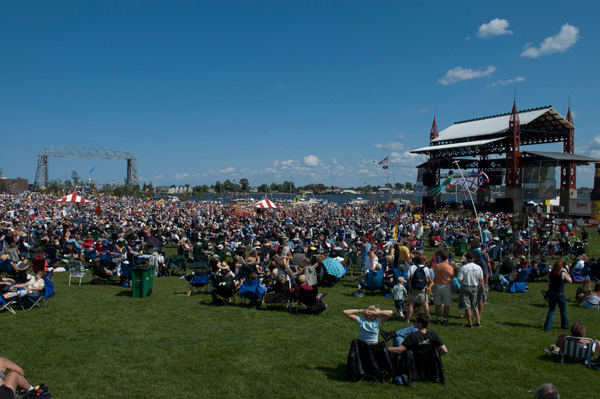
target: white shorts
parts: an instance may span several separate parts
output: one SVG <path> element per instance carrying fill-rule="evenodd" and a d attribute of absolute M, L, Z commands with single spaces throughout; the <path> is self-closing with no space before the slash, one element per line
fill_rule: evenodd
<path fill-rule="evenodd" d="M 452 302 L 452 289 L 451 284 L 437 284 L 437 283 L 433 285 L 432 293 L 433 291 L 433 301 L 434 305 L 438 305 L 451 306 Z"/>

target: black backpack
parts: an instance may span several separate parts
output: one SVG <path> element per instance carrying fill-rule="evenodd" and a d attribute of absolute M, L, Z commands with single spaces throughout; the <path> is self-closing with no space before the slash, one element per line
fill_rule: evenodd
<path fill-rule="evenodd" d="M 420 266 L 416 265 L 417 269 L 416 270 L 411 278 L 411 287 L 415 290 L 422 290 L 426 287 L 427 283 L 427 277 L 425 272 L 425 268 L 424 266 Z"/>

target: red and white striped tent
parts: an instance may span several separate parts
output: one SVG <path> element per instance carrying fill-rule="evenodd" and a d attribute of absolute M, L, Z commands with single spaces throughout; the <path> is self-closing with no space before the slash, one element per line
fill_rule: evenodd
<path fill-rule="evenodd" d="M 73 192 L 73 193 L 61 198 L 57 200 L 57 202 L 66 203 L 89 203 L 92 201 L 90 201 L 79 195 L 78 195 L 76 191 Z"/>
<path fill-rule="evenodd" d="M 253 208 L 262 209 L 278 209 L 281 207 L 270 200 L 267 198 L 265 198 L 251 205 Z"/>

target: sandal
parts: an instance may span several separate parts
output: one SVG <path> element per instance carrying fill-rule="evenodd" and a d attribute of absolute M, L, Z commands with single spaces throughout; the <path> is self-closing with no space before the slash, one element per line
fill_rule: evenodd
<path fill-rule="evenodd" d="M 470 324 L 466 324 L 465 326 L 464 324 L 464 327 L 468 328 L 472 328 L 474 327 Z"/>
<path fill-rule="evenodd" d="M 477 323 L 476 325 L 477 327 L 481 327 L 482 326 L 481 323 Z"/>

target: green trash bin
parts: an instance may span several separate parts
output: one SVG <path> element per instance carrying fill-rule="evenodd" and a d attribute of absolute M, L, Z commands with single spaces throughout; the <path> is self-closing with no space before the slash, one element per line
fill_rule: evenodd
<path fill-rule="evenodd" d="M 467 243 L 465 242 L 459 241 L 461 242 L 455 242 L 454 245 L 454 255 L 459 256 L 464 255 L 462 254 L 466 253 Z"/>
<path fill-rule="evenodd" d="M 135 298 L 145 298 L 152 293 L 153 285 L 153 270 L 148 266 L 137 266 L 132 269 L 132 296 Z"/>

